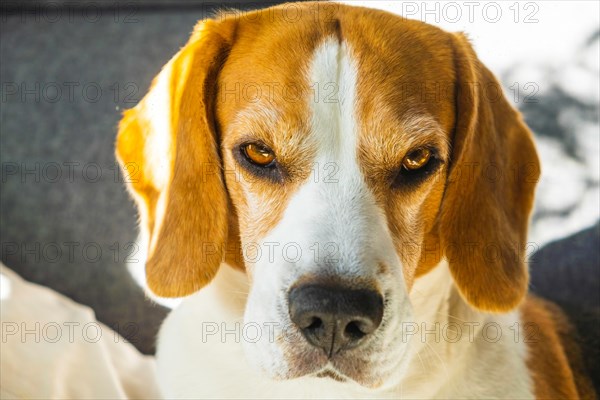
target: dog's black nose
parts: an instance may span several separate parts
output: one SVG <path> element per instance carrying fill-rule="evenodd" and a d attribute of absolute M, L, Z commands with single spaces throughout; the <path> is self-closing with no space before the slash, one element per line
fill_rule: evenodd
<path fill-rule="evenodd" d="M 305 337 L 311 344 L 320 348 L 330 357 L 343 349 L 353 348 L 362 342 L 362 339 L 376 330 L 381 322 L 383 314 L 383 298 L 376 291 L 364 289 L 353 289 L 331 285 L 308 284 L 293 288 L 289 294 L 289 308 L 291 320 L 299 327 Z"/>

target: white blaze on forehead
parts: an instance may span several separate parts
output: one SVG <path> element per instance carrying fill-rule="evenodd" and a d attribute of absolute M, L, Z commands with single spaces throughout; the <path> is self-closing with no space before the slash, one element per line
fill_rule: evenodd
<path fill-rule="evenodd" d="M 316 145 L 316 155 L 313 168 L 314 172 L 291 198 L 280 222 L 263 240 L 283 243 L 294 242 L 300 245 L 305 256 L 297 265 L 317 268 L 333 260 L 337 266 L 336 271 L 355 275 L 363 274 L 365 266 L 370 267 L 380 261 L 397 264 L 383 211 L 377 207 L 372 194 L 366 184 L 357 160 L 359 129 L 356 113 L 357 68 L 348 45 L 332 38 L 323 42 L 315 51 L 309 67 L 309 83 L 313 91 L 308 99 L 310 114 L 310 131 Z M 315 263 L 314 250 L 315 243 L 321 248 L 320 259 Z M 334 252 L 326 261 L 324 256 Z"/>
<path fill-rule="evenodd" d="M 315 134 L 319 144 L 319 158 L 324 161 L 336 162 L 344 174 L 360 173 L 356 160 L 358 129 L 355 118 L 355 100 L 357 80 L 357 70 L 351 57 L 349 48 L 345 43 L 340 44 L 337 39 L 332 38 L 325 41 L 315 52 L 310 71 L 310 82 L 315 92 L 311 106 L 312 116 L 311 122 L 313 135 Z"/>
<path fill-rule="evenodd" d="M 321 205 L 321 213 L 318 217 L 319 226 L 314 238 L 322 244 L 332 242 L 335 246 L 338 254 L 336 258 L 345 269 L 359 273 L 363 260 L 360 253 L 369 247 L 365 241 L 370 224 L 377 223 L 373 219 L 377 217 L 369 191 L 365 184 L 357 160 L 357 152 L 359 128 L 355 117 L 357 70 L 346 43 L 340 44 L 336 38 L 331 38 L 323 43 L 315 52 L 310 71 L 311 84 L 318 89 L 318 94 L 311 105 L 311 131 L 316 136 L 318 147 L 315 167 L 319 172 L 315 185 L 309 184 L 304 188 L 312 197 L 312 202 Z"/>

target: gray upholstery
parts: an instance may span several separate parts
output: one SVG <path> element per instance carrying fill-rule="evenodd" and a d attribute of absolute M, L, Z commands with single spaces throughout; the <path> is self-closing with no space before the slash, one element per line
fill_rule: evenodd
<path fill-rule="evenodd" d="M 595 226 L 564 239 L 548 244 L 533 255 L 530 260 L 531 290 L 540 296 L 553 301 L 563 308 L 576 328 L 583 351 L 583 358 L 589 373 L 595 380 L 596 391 L 600 394 L 600 325 L 600 222 Z"/>

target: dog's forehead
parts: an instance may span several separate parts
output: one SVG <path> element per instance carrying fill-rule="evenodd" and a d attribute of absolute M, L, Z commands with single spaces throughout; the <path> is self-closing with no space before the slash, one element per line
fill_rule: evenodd
<path fill-rule="evenodd" d="M 381 11 L 335 4 L 332 9 L 319 13 L 309 6 L 298 6 L 294 19 L 290 18 L 285 8 L 275 8 L 267 15 L 239 19 L 235 42 L 219 78 L 219 103 L 217 107 L 219 121 L 226 124 L 235 120 L 242 110 L 268 112 L 275 121 L 285 115 L 286 123 L 301 126 L 309 112 L 311 102 L 325 96 L 324 101 L 337 101 L 337 87 L 329 79 L 315 80 L 311 73 L 320 49 L 329 42 L 336 41 L 348 52 L 357 71 L 356 110 L 362 120 L 394 124 L 422 115 L 427 115 L 437 122 L 444 131 L 450 132 L 454 122 L 454 67 L 450 35 L 437 28 Z M 372 134 L 379 130 L 383 136 L 387 134 L 385 127 L 365 126 Z M 338 68 L 335 62 L 319 67 Z"/>

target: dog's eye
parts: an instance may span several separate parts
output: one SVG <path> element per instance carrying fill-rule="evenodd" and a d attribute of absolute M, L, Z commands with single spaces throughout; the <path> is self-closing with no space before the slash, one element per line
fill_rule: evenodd
<path fill-rule="evenodd" d="M 270 166 L 274 162 L 276 157 L 272 150 L 262 145 L 250 143 L 242 146 L 243 153 L 247 160 L 256 165 L 262 167 L 266 167 Z"/>
<path fill-rule="evenodd" d="M 431 150 L 423 147 L 418 149 L 414 150 L 405 156 L 402 162 L 402 166 L 406 169 L 410 171 L 414 171 L 423 168 L 428 163 L 430 159 L 432 154 Z"/>
<path fill-rule="evenodd" d="M 396 174 L 393 180 L 392 186 L 396 188 L 408 188 L 415 187 L 431 177 L 439 168 L 443 163 L 437 155 L 438 153 L 435 149 L 427 147 L 419 147 L 406 154 L 402 161 L 402 165 Z"/>

